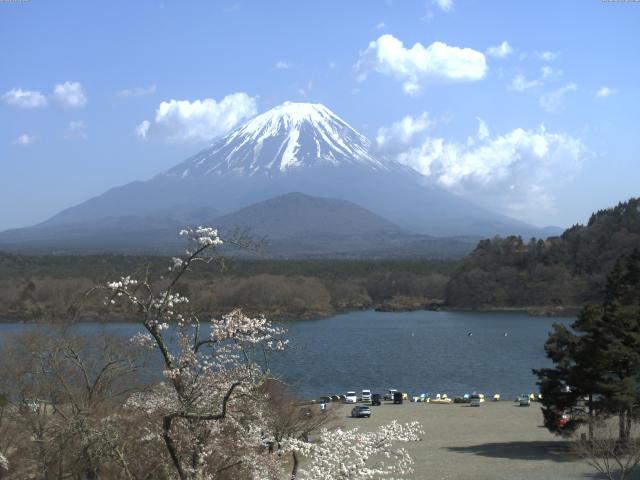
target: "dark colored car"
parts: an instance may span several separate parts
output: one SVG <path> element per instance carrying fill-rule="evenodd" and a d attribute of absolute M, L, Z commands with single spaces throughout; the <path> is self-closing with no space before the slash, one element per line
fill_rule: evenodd
<path fill-rule="evenodd" d="M 380 406 L 381 404 L 382 397 L 380 394 L 374 393 L 371 398 L 371 405 L 374 406 Z"/>
<path fill-rule="evenodd" d="M 369 418 L 371 415 L 371 411 L 369 406 L 363 405 L 358 405 L 353 408 L 351 412 L 351 416 L 354 418 L 360 418 L 364 417 Z"/>
<path fill-rule="evenodd" d="M 403 396 L 402 392 L 394 392 L 393 397 L 393 404 L 402 404 L 403 402 Z"/>

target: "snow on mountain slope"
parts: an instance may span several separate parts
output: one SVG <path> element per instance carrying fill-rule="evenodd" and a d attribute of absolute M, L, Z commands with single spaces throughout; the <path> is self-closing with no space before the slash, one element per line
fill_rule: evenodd
<path fill-rule="evenodd" d="M 304 167 L 337 166 L 363 167 L 372 170 L 387 170 L 389 166 L 372 157 L 369 152 L 369 141 L 325 106 L 318 104 L 286 102 L 256 117 L 216 142 L 209 148 L 204 150 L 168 171 L 167 175 L 187 177 L 238 175 L 260 175 L 275 176 L 300 169 Z"/>

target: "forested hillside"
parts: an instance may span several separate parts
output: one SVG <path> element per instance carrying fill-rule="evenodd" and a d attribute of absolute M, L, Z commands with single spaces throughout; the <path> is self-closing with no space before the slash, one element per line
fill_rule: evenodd
<path fill-rule="evenodd" d="M 520 237 L 495 238 L 481 241 L 476 248 L 453 274 L 447 286 L 446 301 L 449 306 L 471 308 L 526 307 L 571 307 L 601 300 L 606 275 L 618 257 L 640 247 L 640 199 L 633 198 L 612 208 L 601 210 L 593 214 L 586 225 L 576 225 L 568 229 L 559 237 L 550 237 L 546 240 L 536 239 L 524 240 Z"/>
<path fill-rule="evenodd" d="M 418 309 L 443 300 L 446 283 L 456 263 L 451 261 L 423 260 L 261 260 L 227 259 L 223 266 L 217 262 L 196 267 L 188 279 L 180 284 L 181 293 L 191 295 L 194 307 L 201 312 L 223 313 L 239 306 L 252 313 L 264 313 L 273 318 L 309 318 L 326 316 L 341 311 L 377 308 L 386 309 Z M 124 312 L 104 306 L 102 296 L 94 295 L 85 299 L 82 294 L 93 286 L 148 267 L 152 276 L 163 275 L 171 262 L 169 258 L 115 255 L 65 256 L 29 256 L 0 253 L 0 315 L 37 320 L 51 320 L 68 318 L 77 308 L 81 317 L 119 318 Z"/>

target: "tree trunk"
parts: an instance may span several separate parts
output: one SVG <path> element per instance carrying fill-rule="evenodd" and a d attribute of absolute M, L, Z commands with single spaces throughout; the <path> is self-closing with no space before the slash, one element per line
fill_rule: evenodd
<path fill-rule="evenodd" d="M 588 438 L 589 442 L 593 442 L 594 431 L 594 427 L 593 423 L 594 419 L 593 396 L 590 392 L 589 396 L 588 405 Z"/>
<path fill-rule="evenodd" d="M 619 411 L 619 442 L 623 447 L 627 445 L 629 440 L 630 426 L 630 417 L 627 411 Z"/>
<path fill-rule="evenodd" d="M 291 478 L 291 480 L 295 480 L 297 476 L 297 473 L 299 465 L 299 461 L 298 456 L 296 451 L 292 451 L 293 463 Z"/>

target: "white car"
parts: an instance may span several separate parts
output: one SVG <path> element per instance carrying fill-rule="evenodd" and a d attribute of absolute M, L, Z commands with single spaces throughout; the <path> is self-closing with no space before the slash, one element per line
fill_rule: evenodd
<path fill-rule="evenodd" d="M 368 389 L 363 389 L 362 392 L 362 401 L 365 402 L 370 402 L 371 400 L 371 391 Z"/>
<path fill-rule="evenodd" d="M 357 403 L 357 395 L 355 391 L 348 391 L 346 394 L 345 398 L 345 402 L 348 403 Z"/>

